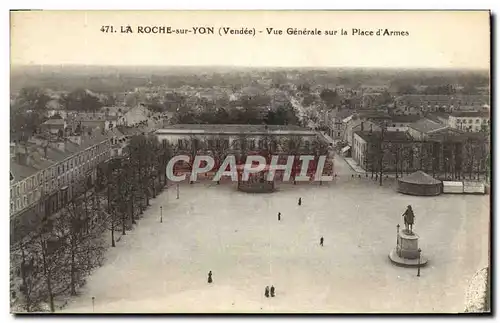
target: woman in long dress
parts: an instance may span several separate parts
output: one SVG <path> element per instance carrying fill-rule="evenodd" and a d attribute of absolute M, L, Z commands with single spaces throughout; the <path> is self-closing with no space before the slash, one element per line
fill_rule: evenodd
<path fill-rule="evenodd" d="M 209 271 L 208 276 L 208 283 L 211 284 L 213 282 L 212 277 L 212 273 L 213 272 Z"/>

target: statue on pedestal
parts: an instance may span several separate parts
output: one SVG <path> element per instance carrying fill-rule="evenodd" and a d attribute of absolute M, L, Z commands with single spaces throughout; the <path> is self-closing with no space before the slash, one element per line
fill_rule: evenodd
<path fill-rule="evenodd" d="M 404 220 L 405 228 L 406 233 L 411 235 L 412 233 L 413 235 L 413 231 L 412 231 L 415 218 L 411 205 L 408 205 L 407 209 L 402 216 L 403 216 Z"/>
<path fill-rule="evenodd" d="M 419 235 L 413 231 L 413 226 L 415 221 L 415 217 L 411 205 L 408 205 L 407 209 L 403 214 L 405 229 L 401 230 L 399 224 L 396 226 L 397 230 L 397 240 L 396 247 L 389 253 L 389 257 L 392 262 L 398 266 L 413 267 L 418 267 L 423 266 L 429 261 L 425 257 L 421 255 L 421 250 L 419 247 Z"/>

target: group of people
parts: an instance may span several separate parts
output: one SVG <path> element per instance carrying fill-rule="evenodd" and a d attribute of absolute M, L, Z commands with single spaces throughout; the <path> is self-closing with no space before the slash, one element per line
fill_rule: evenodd
<path fill-rule="evenodd" d="M 269 298 L 270 297 L 275 297 L 275 287 L 272 285 L 269 289 L 269 286 L 266 286 L 265 291 L 265 297 Z"/>
<path fill-rule="evenodd" d="M 322 236 L 320 239 L 320 246 L 323 246 L 324 244 L 324 239 Z M 298 205 L 301 206 L 302 204 L 302 200 L 300 196 L 298 200 Z M 281 212 L 278 212 L 278 221 L 281 221 Z"/>
<path fill-rule="evenodd" d="M 265 292 L 265 297 L 269 298 L 270 297 L 275 297 L 275 287 L 272 285 L 271 287 L 267 286 L 266 285 Z M 207 279 L 208 284 L 212 284 L 213 282 L 212 273 L 211 269 L 208 274 L 208 281 Z"/>

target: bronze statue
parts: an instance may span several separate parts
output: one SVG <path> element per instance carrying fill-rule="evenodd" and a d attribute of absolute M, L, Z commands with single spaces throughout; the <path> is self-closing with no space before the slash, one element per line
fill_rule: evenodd
<path fill-rule="evenodd" d="M 407 209 L 402 216 L 404 217 L 405 231 L 409 234 L 413 234 L 412 230 L 415 218 L 411 205 L 408 205 Z"/>

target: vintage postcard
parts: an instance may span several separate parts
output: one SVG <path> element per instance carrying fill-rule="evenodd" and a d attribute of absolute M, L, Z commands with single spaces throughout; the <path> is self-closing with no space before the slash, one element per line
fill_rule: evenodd
<path fill-rule="evenodd" d="M 10 307 L 12 313 L 429 313 L 490 312 L 490 186 L 491 180 L 490 11 L 12 11 L 10 15 L 11 55 L 10 98 Z"/>

